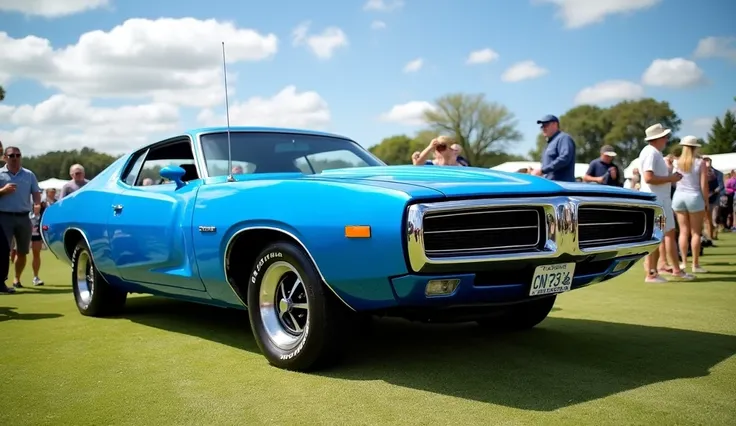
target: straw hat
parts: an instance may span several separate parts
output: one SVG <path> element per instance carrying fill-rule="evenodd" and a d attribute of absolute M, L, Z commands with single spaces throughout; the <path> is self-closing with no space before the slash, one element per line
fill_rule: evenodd
<path fill-rule="evenodd" d="M 701 143 L 698 143 L 698 139 L 694 136 L 686 136 L 680 141 L 679 145 L 693 147 L 701 147 Z"/>
<path fill-rule="evenodd" d="M 647 128 L 645 132 L 646 134 L 645 140 L 648 141 L 658 139 L 667 135 L 671 134 L 671 129 L 666 128 L 659 123 L 651 126 Z"/>

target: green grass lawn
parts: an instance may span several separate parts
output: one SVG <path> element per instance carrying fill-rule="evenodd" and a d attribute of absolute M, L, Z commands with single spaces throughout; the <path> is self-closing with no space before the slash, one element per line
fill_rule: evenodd
<path fill-rule="evenodd" d="M 614 280 L 560 296 L 552 315 L 533 331 L 507 335 L 485 335 L 471 324 L 430 326 L 395 320 L 379 320 L 373 332 L 351 348 L 345 363 L 329 371 L 310 375 L 283 371 L 269 366 L 259 352 L 249 330 L 246 313 L 145 296 L 130 297 L 124 317 L 104 319 L 83 317 L 77 312 L 71 292 L 69 269 L 45 252 L 42 276 L 48 285 L 0 296 L 0 390 L 4 398 L 0 412 L 0 425 L 80 425 L 353 424 L 488 424 L 614 424 L 672 424 L 736 425 L 736 234 L 723 234 L 717 248 L 707 249 L 702 265 L 713 272 L 694 282 L 644 284 L 641 266 Z M 24 282 L 30 288 L 31 276 L 27 271 Z"/>

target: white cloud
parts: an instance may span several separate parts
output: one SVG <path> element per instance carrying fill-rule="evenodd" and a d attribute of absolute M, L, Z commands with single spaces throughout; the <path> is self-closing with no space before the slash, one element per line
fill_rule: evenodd
<path fill-rule="evenodd" d="M 386 24 L 384 21 L 376 20 L 371 23 L 371 29 L 378 30 L 386 28 L 387 25 Z"/>
<path fill-rule="evenodd" d="M 680 58 L 674 58 L 672 59 L 658 59 L 654 60 L 642 76 L 642 82 L 647 85 L 654 86 L 660 86 L 678 88 L 692 87 L 704 83 L 705 79 L 703 71 L 698 67 L 696 63 L 686 59 Z"/>
<path fill-rule="evenodd" d="M 322 33 L 318 34 L 309 34 L 309 29 L 312 23 L 307 21 L 298 25 L 292 32 L 293 46 L 299 46 L 306 45 L 319 59 L 328 59 L 332 57 L 335 50 L 341 47 L 347 47 L 349 43 L 346 35 L 340 28 L 332 26 L 324 29 Z"/>
<path fill-rule="evenodd" d="M 66 16 L 85 11 L 104 7 L 110 5 L 110 0 L 0 0 L 0 11 L 9 12 L 18 12 L 25 15 L 34 15 L 52 18 Z"/>
<path fill-rule="evenodd" d="M 36 105 L 25 105 L 15 106 L 3 105 L 0 109 L 0 123 L 12 126 L 0 130 L 0 138 L 5 146 L 14 145 L 18 146 L 28 155 L 38 154 L 53 150 L 80 148 L 84 146 L 107 152 L 122 153 L 151 141 L 151 135 L 171 132 L 179 127 L 179 111 L 176 106 L 164 103 L 158 103 L 112 107 L 100 107 L 92 105 L 91 100 L 61 94 L 57 94 Z"/>
<path fill-rule="evenodd" d="M 614 101 L 628 100 L 641 98 L 644 94 L 643 87 L 638 84 L 629 81 L 619 80 L 608 80 L 583 89 L 577 94 L 574 100 L 576 104 L 599 104 Z"/>
<path fill-rule="evenodd" d="M 222 101 L 221 41 L 225 41 L 228 63 L 264 60 L 276 55 L 278 40 L 274 34 L 264 35 L 250 29 L 238 28 L 232 23 L 190 18 L 163 18 L 158 20 L 130 19 L 109 31 L 96 30 L 82 34 L 76 44 L 61 48 L 53 48 L 49 40 L 33 36 L 15 39 L 0 31 L 0 84 L 19 77 L 36 79 L 46 86 L 58 89 L 65 93 L 82 97 L 152 98 L 154 102 L 161 102 L 197 106 L 209 106 Z M 228 75 L 230 81 L 236 80 L 237 74 Z"/>
<path fill-rule="evenodd" d="M 611 15 L 631 13 L 652 7 L 660 3 L 663 0 L 531 0 L 537 3 L 553 3 L 558 9 L 556 15 L 564 21 L 566 27 L 570 29 L 580 28 L 589 25 L 602 22 L 607 16 Z"/>
<path fill-rule="evenodd" d="M 732 61 L 736 61 L 736 37 L 708 37 L 699 40 L 694 56 L 698 58 L 724 58 Z"/>
<path fill-rule="evenodd" d="M 368 10 L 381 11 L 386 12 L 402 8 L 404 4 L 403 0 L 368 0 L 364 5 L 363 9 Z"/>
<path fill-rule="evenodd" d="M 423 60 L 422 58 L 418 58 L 409 62 L 404 66 L 403 71 L 405 73 L 411 73 L 419 71 L 422 68 L 423 64 Z"/>
<path fill-rule="evenodd" d="M 548 70 L 538 65 L 533 60 L 527 60 L 514 64 L 503 73 L 501 79 L 506 82 L 517 82 L 525 80 L 538 78 L 548 73 Z"/>
<path fill-rule="evenodd" d="M 272 97 L 268 98 L 258 97 L 253 97 L 243 102 L 236 102 L 230 105 L 230 122 L 232 126 L 243 125 L 272 126 L 281 127 L 317 129 L 323 129 L 330 123 L 331 115 L 327 102 L 315 91 L 298 92 L 295 86 L 291 85 L 286 87 Z M 217 126 L 226 124 L 225 111 L 218 115 L 211 109 L 203 109 L 196 118 L 203 124 Z"/>
<path fill-rule="evenodd" d="M 424 101 L 411 101 L 404 104 L 395 105 L 390 110 L 379 117 L 380 120 L 388 122 L 392 122 L 412 126 L 416 126 L 424 124 L 423 116 L 425 111 L 436 109 L 431 103 Z"/>
<path fill-rule="evenodd" d="M 466 61 L 466 64 L 475 64 L 488 63 L 493 61 L 499 58 L 498 53 L 489 48 L 478 50 L 470 53 Z"/>

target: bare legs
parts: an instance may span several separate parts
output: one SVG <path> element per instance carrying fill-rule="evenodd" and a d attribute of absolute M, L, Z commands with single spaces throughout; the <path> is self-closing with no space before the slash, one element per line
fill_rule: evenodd
<path fill-rule="evenodd" d="M 33 241 L 31 245 L 33 258 L 32 259 L 32 266 L 33 274 L 34 278 L 38 278 L 41 264 L 41 251 L 42 241 Z"/>

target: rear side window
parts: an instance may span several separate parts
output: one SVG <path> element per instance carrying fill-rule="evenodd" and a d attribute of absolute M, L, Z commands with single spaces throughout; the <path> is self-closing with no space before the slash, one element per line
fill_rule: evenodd
<path fill-rule="evenodd" d="M 143 150 L 142 152 L 136 153 L 134 159 L 130 161 L 126 169 L 120 179 L 128 185 L 134 186 L 143 164 L 148 150 Z"/>

